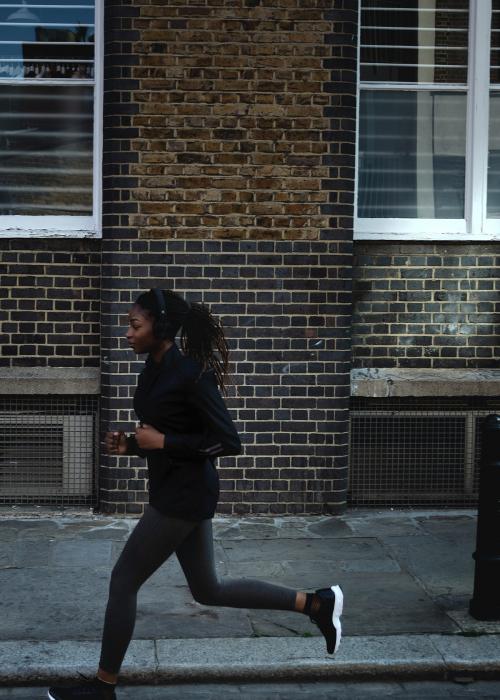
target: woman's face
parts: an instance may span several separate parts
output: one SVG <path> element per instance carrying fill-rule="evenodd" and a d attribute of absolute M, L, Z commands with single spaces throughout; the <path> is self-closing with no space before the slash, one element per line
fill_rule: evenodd
<path fill-rule="evenodd" d="M 128 316 L 128 322 L 129 324 L 126 336 L 129 346 L 138 354 L 151 352 L 159 345 L 160 341 L 153 335 L 153 319 L 148 312 L 144 310 L 138 305 L 134 305 L 130 310 Z"/>

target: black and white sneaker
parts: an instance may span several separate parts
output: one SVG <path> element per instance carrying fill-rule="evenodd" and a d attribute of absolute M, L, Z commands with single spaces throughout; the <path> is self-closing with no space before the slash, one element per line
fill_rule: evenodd
<path fill-rule="evenodd" d="M 329 654 L 335 654 L 339 647 L 341 639 L 341 624 L 340 620 L 343 610 L 343 593 L 340 586 L 336 585 L 329 588 L 315 590 L 315 595 L 320 598 L 320 607 L 318 611 L 310 615 L 310 619 L 316 624 L 324 636 L 327 646 L 327 650 Z"/>
<path fill-rule="evenodd" d="M 116 700 L 114 685 L 95 679 L 76 686 L 68 687 L 50 687 L 48 691 L 48 698 L 51 700 Z"/>

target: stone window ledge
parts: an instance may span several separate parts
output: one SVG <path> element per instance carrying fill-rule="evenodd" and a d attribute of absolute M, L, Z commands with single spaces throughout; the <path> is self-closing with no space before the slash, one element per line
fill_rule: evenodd
<path fill-rule="evenodd" d="M 63 394 L 70 395 L 97 395 L 100 391 L 100 370 L 96 368 L 22 368 L 0 368 L 0 395 L 59 395 Z"/>
<path fill-rule="evenodd" d="M 441 397 L 460 396 L 473 396 L 496 397 L 500 396 L 500 369 L 482 369 L 472 370 L 450 369 L 398 369 L 360 368 L 351 371 L 351 396 L 364 397 L 370 397 L 431 396 Z"/>

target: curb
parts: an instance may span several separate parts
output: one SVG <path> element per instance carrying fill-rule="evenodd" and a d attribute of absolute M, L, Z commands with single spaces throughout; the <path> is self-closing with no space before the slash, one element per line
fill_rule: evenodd
<path fill-rule="evenodd" d="M 464 673 L 482 677 L 500 677 L 500 635 L 465 637 L 461 635 L 403 635 L 391 636 L 350 637 L 344 640 L 335 658 L 327 656 L 322 638 L 234 638 L 135 640 L 130 646 L 120 677 L 123 682 L 136 683 L 238 681 L 375 679 L 445 679 L 451 676 Z M 37 642 L 33 641 L 0 641 L 0 685 L 29 685 L 76 679 L 79 673 L 92 676 L 95 672 L 100 649 L 100 641 Z"/>

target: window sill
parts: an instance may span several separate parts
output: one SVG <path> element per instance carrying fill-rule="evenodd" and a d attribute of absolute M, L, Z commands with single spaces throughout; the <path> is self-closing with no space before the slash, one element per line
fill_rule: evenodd
<path fill-rule="evenodd" d="M 3 238 L 101 238 L 102 234 L 99 232 L 88 230 L 64 230 L 42 229 L 31 230 L 17 229 L 0 229 L 0 239 Z"/>
<path fill-rule="evenodd" d="M 488 241 L 500 240 L 500 219 L 487 219 L 480 225 L 472 226 L 469 231 L 465 219 L 416 219 L 384 218 L 376 219 L 355 217 L 353 226 L 354 232 L 354 240 L 399 240 L 434 241 L 449 240 L 464 243 L 468 243 L 481 240 Z"/>
<path fill-rule="evenodd" d="M 482 233 L 472 234 L 440 233 L 430 233 L 372 232 L 354 232 L 353 240 L 367 240 L 380 241 L 384 240 L 395 241 L 405 241 L 409 240 L 418 241 L 453 241 L 468 244 L 483 241 L 500 241 L 500 233 Z"/>
<path fill-rule="evenodd" d="M 358 368 L 351 371 L 351 396 L 385 398 L 403 396 L 438 396 L 442 397 L 457 396 L 498 396 L 500 385 L 500 370 L 494 369 L 408 369 Z"/>
<path fill-rule="evenodd" d="M 16 367 L 14 368 L 0 368 L 0 395 L 41 395 L 64 394 L 78 395 L 82 394 L 97 395 L 100 391 L 100 370 L 96 368 L 73 368 L 69 367 L 59 368 L 26 368 Z"/>

